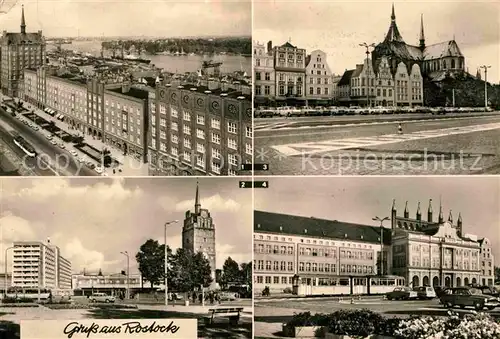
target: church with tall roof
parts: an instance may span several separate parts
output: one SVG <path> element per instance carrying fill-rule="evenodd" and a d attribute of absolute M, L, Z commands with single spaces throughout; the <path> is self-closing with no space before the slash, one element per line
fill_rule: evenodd
<path fill-rule="evenodd" d="M 383 41 L 376 46 L 372 54 L 372 59 L 376 70 L 385 56 L 389 61 L 389 65 L 393 74 L 397 71 L 398 65 L 402 62 L 406 65 L 406 69 L 411 70 L 415 63 L 420 67 L 422 74 L 436 81 L 443 79 L 447 74 L 465 72 L 465 58 L 454 38 L 451 40 L 433 44 L 427 44 L 425 39 L 423 15 L 421 16 L 420 33 L 419 41 L 417 45 L 410 44 L 405 41 L 402 36 L 397 25 L 394 5 L 393 3 L 392 8 L 391 21 L 389 29 Z"/>

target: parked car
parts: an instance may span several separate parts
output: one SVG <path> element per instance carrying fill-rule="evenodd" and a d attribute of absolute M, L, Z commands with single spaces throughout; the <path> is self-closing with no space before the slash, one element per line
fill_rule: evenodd
<path fill-rule="evenodd" d="M 94 302 L 101 302 L 112 303 L 116 300 L 114 296 L 111 296 L 104 293 L 94 293 L 93 295 L 89 297 L 89 301 Z"/>
<path fill-rule="evenodd" d="M 443 287 L 439 286 L 435 286 L 433 287 L 437 297 L 440 298 L 440 297 L 443 293 L 445 289 Z"/>
<path fill-rule="evenodd" d="M 480 290 L 476 288 L 466 287 L 460 287 L 456 288 L 449 288 L 443 291 L 443 293 L 440 298 L 441 303 L 446 307 L 451 308 L 458 306 L 462 308 L 468 307 L 472 307 L 478 311 L 482 310 L 485 308 L 492 310 L 500 305 L 498 298 L 483 294 Z"/>
<path fill-rule="evenodd" d="M 418 295 L 417 291 L 410 290 L 412 289 L 408 287 L 397 287 L 392 291 L 387 293 L 386 296 L 388 300 L 404 300 L 415 299 L 419 296 Z"/>
<path fill-rule="evenodd" d="M 418 297 L 418 298 L 423 300 L 428 299 L 433 299 L 437 296 L 435 291 L 433 287 L 425 286 L 427 287 L 417 287 L 416 289 Z"/>
<path fill-rule="evenodd" d="M 70 150 L 70 154 L 76 157 L 77 155 L 78 157 L 78 153 L 74 150 Z"/>
<path fill-rule="evenodd" d="M 479 286 L 475 288 L 477 288 L 481 290 L 483 294 L 488 295 L 495 297 L 500 297 L 500 293 L 495 287 L 491 286 Z"/>

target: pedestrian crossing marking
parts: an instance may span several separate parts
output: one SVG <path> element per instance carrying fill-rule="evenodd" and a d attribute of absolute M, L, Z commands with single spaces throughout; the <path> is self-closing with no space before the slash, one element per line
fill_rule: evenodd
<path fill-rule="evenodd" d="M 308 155 L 327 152 L 350 149 L 357 148 L 370 147 L 401 142 L 434 138 L 447 136 L 464 134 L 476 132 L 500 129 L 500 123 L 484 124 L 471 126 L 447 128 L 438 130 L 420 131 L 401 135 L 391 134 L 378 136 L 328 140 L 313 142 L 299 143 L 271 146 L 275 150 L 287 157 L 301 155 Z"/>

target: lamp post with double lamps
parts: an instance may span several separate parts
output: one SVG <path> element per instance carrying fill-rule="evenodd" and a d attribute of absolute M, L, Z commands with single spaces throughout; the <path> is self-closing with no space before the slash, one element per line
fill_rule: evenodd
<path fill-rule="evenodd" d="M 168 280 L 167 276 L 168 272 L 168 260 L 167 239 L 167 227 L 170 225 L 178 222 L 178 220 L 172 220 L 174 221 L 169 221 L 164 224 L 164 229 L 165 255 L 164 270 L 165 278 L 164 276 L 165 292 L 165 306 L 168 306 Z"/>
<path fill-rule="evenodd" d="M 4 298 L 8 297 L 7 296 L 8 282 L 7 276 L 8 272 L 8 264 L 7 266 L 8 258 L 8 250 L 15 248 L 13 247 L 15 246 L 10 246 L 5 249 L 5 263 L 4 272 L 5 276 L 4 287 L 5 291 L 4 292 Z"/>
<path fill-rule="evenodd" d="M 126 256 L 127 260 L 127 294 L 126 296 L 128 301 L 130 298 L 130 266 L 129 255 L 127 251 L 122 251 L 120 253 Z"/>
<path fill-rule="evenodd" d="M 376 48 L 374 43 L 368 44 L 365 42 L 360 44 L 358 45 L 365 48 L 366 48 L 366 54 L 367 68 L 365 73 L 366 77 L 367 85 L 366 83 L 367 89 L 367 107 L 371 107 L 370 90 L 370 70 L 369 63 L 370 47 L 372 50 Z"/>
<path fill-rule="evenodd" d="M 376 221 L 380 222 L 380 244 L 381 248 L 380 255 L 380 274 L 381 276 L 384 275 L 383 252 L 384 254 L 383 247 L 383 231 L 384 227 L 383 226 L 383 222 L 391 219 L 388 217 L 381 218 L 377 216 L 371 219 L 374 221 Z"/>

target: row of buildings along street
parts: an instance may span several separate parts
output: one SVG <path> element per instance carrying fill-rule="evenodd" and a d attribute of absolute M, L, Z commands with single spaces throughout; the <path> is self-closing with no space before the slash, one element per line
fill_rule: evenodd
<path fill-rule="evenodd" d="M 442 24 L 441 18 L 452 18 L 457 22 L 468 22 L 468 13 L 498 13 L 496 4 L 459 4 L 441 5 L 436 3 L 429 7 L 423 5 L 398 3 L 392 5 L 368 4 L 361 9 L 357 4 L 333 3 L 319 3 L 311 7 L 295 4 L 290 7 L 277 3 L 260 3 L 255 6 L 254 45 L 254 95 L 255 163 L 269 164 L 269 171 L 260 175 L 330 175 L 473 174 L 498 174 L 498 110 L 500 106 L 500 88 L 497 68 L 498 52 L 495 47 L 499 39 L 498 33 L 484 26 L 478 35 L 468 24 L 452 27 Z M 300 25 L 293 27 L 285 20 L 292 10 L 306 14 L 301 22 L 310 29 L 302 30 Z M 360 15 L 367 17 L 361 24 L 348 18 Z M 326 18 L 338 13 L 348 13 L 332 22 Z M 274 13 L 275 19 L 267 20 L 267 13 Z M 491 22 L 498 22 L 496 15 L 491 14 Z"/>
<path fill-rule="evenodd" d="M 443 296 L 462 293 L 464 302 L 468 291 L 478 291 L 479 300 L 490 298 L 495 304 L 467 304 L 459 311 L 461 316 L 475 312 L 471 306 L 496 318 L 500 317 L 498 287 L 500 280 L 497 258 L 499 254 L 498 219 L 498 179 L 494 177 L 449 179 L 428 177 L 396 178 L 269 178 L 269 189 L 256 191 L 254 218 L 254 258 L 255 322 L 256 337 L 269 338 L 287 336 L 283 323 L 299 327 L 313 325 L 320 317 L 313 314 L 328 314 L 340 310 L 354 312 L 366 309 L 387 317 L 407 319 L 411 316 L 432 316 L 445 317 L 454 307 L 447 304 Z M 418 338 L 436 338 L 424 331 Z M 478 200 L 478 196 L 489 196 L 492 200 Z M 388 337 L 400 338 L 394 330 Z M 356 323 L 359 319 L 354 315 L 349 321 Z M 299 202 L 294 197 L 300 193 L 302 198 Z M 334 327 L 332 323 L 318 326 Z M 345 329 L 355 330 L 346 324 Z"/>
<path fill-rule="evenodd" d="M 1 284 L 2 308 L 9 311 L 2 314 L 0 327 L 13 338 L 19 338 L 19 328 L 6 327 L 7 321 L 19 325 L 19 321 L 33 319 L 56 320 L 80 319 L 185 318 L 198 319 L 198 337 L 215 337 L 252 338 L 252 274 L 250 237 L 251 191 L 239 189 L 238 181 L 227 178 L 201 179 L 199 183 L 184 179 L 81 179 L 46 178 L 37 180 L 19 179 L 4 179 L 0 181 L 1 214 L 0 215 L 2 264 Z M 105 200 L 104 196 L 113 197 L 114 207 L 102 207 Z M 53 211 L 47 215 L 40 210 L 41 204 Z M 238 223 L 239 232 L 227 232 L 233 228 Z M 246 214 L 245 223 L 239 219 Z"/>
<path fill-rule="evenodd" d="M 243 174 L 241 165 L 252 161 L 252 124 L 250 55 L 251 38 L 232 36 L 225 38 L 215 37 L 187 38 L 114 38 L 104 37 L 85 39 L 74 36 L 70 38 L 47 38 L 41 30 L 31 33 L 28 28 L 30 22 L 35 26 L 35 8 L 26 8 L 32 16 L 25 15 L 25 9 L 15 6 L 7 15 L 20 15 L 20 31 L 3 31 L 2 42 L 0 86 L 2 90 L 2 102 L 0 132 L 2 136 L 2 171 L 16 175 L 120 175 L 124 176 L 229 175 Z M 246 17 L 245 6 L 234 4 L 234 8 Z M 250 29 L 242 29 L 250 35 Z"/>

